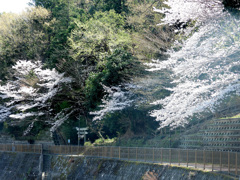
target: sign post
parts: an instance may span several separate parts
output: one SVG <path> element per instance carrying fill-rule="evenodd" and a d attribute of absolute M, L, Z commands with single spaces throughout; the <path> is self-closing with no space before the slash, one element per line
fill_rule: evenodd
<path fill-rule="evenodd" d="M 79 142 L 81 138 L 84 138 L 84 145 L 86 141 L 86 135 L 88 134 L 87 129 L 88 131 L 88 127 L 82 128 L 80 128 L 76 127 L 77 132 L 78 136 L 78 145 L 79 147 Z"/>

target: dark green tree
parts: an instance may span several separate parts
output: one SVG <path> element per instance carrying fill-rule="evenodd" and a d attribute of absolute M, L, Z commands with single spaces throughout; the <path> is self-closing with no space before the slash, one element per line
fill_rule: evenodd
<path fill-rule="evenodd" d="M 68 59 L 69 55 L 69 49 L 67 41 L 68 37 L 69 36 L 71 31 L 74 27 L 73 19 L 77 17 L 79 13 L 76 11 L 80 10 L 75 6 L 74 0 L 33 0 L 34 5 L 37 6 L 41 6 L 51 11 L 52 20 L 54 20 L 51 31 L 49 31 L 49 48 L 47 52 L 47 63 L 52 67 L 56 67 L 56 65 L 60 60 L 64 59 Z"/>
<path fill-rule="evenodd" d="M 126 0 L 104 0 L 105 4 L 105 7 L 108 12 L 109 10 L 113 9 L 118 13 L 128 12 L 128 8 L 126 4 Z"/>

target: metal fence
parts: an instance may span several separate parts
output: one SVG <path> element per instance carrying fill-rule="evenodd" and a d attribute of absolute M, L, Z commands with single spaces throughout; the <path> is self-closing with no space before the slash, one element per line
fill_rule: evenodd
<path fill-rule="evenodd" d="M 240 153 L 236 152 L 224 151 L 193 150 L 187 149 L 173 149 L 159 148 L 125 147 L 101 146 L 96 147 L 88 146 L 78 146 L 62 145 L 58 146 L 52 145 L 44 145 L 10 144 L 0 144 L 0 151 L 16 152 L 35 153 L 42 154 L 71 155 L 78 155 L 98 157 L 115 159 L 147 162 L 156 163 L 160 163 L 166 165 L 174 165 L 195 168 L 195 169 L 212 170 L 210 171 L 224 172 L 229 174 L 240 175 Z"/>
<path fill-rule="evenodd" d="M 37 145 L 27 144 L 17 144 L 11 143 L 13 144 L 0 144 L 0 151 L 11 152 L 17 152 L 30 153 L 34 153 L 41 154 L 42 152 L 42 145 L 38 144 Z"/>

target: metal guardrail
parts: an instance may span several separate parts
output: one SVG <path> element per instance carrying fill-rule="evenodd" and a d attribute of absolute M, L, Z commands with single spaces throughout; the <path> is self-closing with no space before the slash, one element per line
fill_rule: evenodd
<path fill-rule="evenodd" d="M 237 152 L 223 151 L 193 150 L 189 149 L 177 149 L 159 148 L 125 147 L 103 146 L 81 146 L 59 145 L 60 146 L 52 145 L 41 145 L 19 144 L 0 144 L 0 151 L 11 152 L 34 153 L 40 154 L 59 155 L 76 155 L 91 156 L 95 157 L 116 159 L 123 160 L 140 161 L 144 162 L 159 163 L 166 165 L 174 165 L 193 168 L 220 172 L 224 172 L 230 174 L 238 176 L 240 175 L 240 153 Z"/>

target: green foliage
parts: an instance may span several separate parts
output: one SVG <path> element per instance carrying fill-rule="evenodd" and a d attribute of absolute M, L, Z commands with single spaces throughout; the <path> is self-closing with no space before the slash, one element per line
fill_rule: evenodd
<path fill-rule="evenodd" d="M 136 68 L 138 66 L 134 66 L 134 64 L 137 65 L 134 58 L 131 53 L 128 52 L 122 48 L 120 49 L 116 49 L 111 55 L 107 56 L 103 62 L 99 61 L 97 65 L 96 73 L 91 73 L 86 81 L 85 91 L 87 98 L 91 104 L 91 102 L 98 102 L 99 98 L 103 96 L 103 89 L 101 83 L 110 86 L 116 85 L 124 81 L 129 80 L 130 77 L 137 71 Z"/>
<path fill-rule="evenodd" d="M 3 128 L 6 129 L 8 129 L 8 125 L 7 122 L 4 122 L 3 124 Z"/>
<path fill-rule="evenodd" d="M 71 144 L 78 144 L 77 140 L 78 141 L 77 131 L 75 127 L 78 127 L 78 121 L 74 120 L 69 120 L 67 121 L 62 125 L 60 129 L 62 133 L 63 137 L 64 135 L 65 140 L 70 139 Z"/>
<path fill-rule="evenodd" d="M 96 139 L 93 144 L 89 143 L 88 142 L 89 145 L 102 146 L 100 145 L 106 146 L 110 145 L 116 142 L 116 138 L 111 138 L 113 139 L 109 138 L 104 139 L 102 138 L 98 138 L 100 139 Z"/>
<path fill-rule="evenodd" d="M 119 14 L 124 14 L 129 12 L 128 4 L 127 0 L 94 0 L 90 1 L 86 0 L 81 0 L 81 2 L 76 4 L 80 7 L 87 10 L 89 12 L 87 13 L 93 14 L 98 11 L 106 11 L 113 10 Z"/>
<path fill-rule="evenodd" d="M 153 12 L 152 9 L 154 7 L 161 9 L 164 5 L 162 0 L 157 1 L 153 0 L 128 0 L 128 6 L 131 13 L 127 14 L 126 19 L 129 27 L 132 31 L 132 43 L 134 50 L 134 55 L 140 59 L 147 60 L 151 58 L 163 58 L 162 56 L 171 45 L 172 41 L 173 43 L 174 34 L 171 27 L 164 25 L 157 26 L 161 21 L 164 16 L 163 14 Z"/>
<path fill-rule="evenodd" d="M 146 137 L 150 134 L 153 134 L 157 128 L 158 122 L 156 122 L 154 118 L 148 116 L 147 114 L 147 110 L 140 110 L 132 108 L 127 108 L 119 112 L 119 111 L 112 113 L 107 114 L 103 120 L 101 122 L 103 127 L 102 128 L 102 133 L 103 137 L 107 137 L 112 138 L 116 137 L 123 136 L 127 138 L 132 138 L 141 136 L 142 137 Z"/>
<path fill-rule="evenodd" d="M 99 102 L 101 98 L 98 97 L 103 97 L 103 89 L 101 83 L 100 85 L 101 79 L 101 73 L 91 73 L 86 81 L 86 83 L 85 90 L 84 90 L 87 101 L 87 106 L 90 108 L 95 108 L 96 106 Z"/>
<path fill-rule="evenodd" d="M 22 132 L 23 132 L 25 127 L 23 126 L 11 126 L 6 123 L 5 122 L 3 131 L 7 132 L 15 137 L 15 138 L 20 137 L 22 136 Z"/>
<path fill-rule="evenodd" d="M 99 60 L 103 60 L 105 56 L 112 52 L 110 52 L 118 47 L 129 46 L 131 40 L 130 36 L 123 28 L 124 24 L 123 17 L 117 14 L 112 10 L 108 12 L 98 12 L 90 19 L 86 22 L 79 22 L 75 21 L 77 27 L 72 32 L 69 41 L 72 51 L 72 56 L 74 60 L 80 59 L 83 61 L 87 59 Z"/>
<path fill-rule="evenodd" d="M 117 136 L 125 134 L 127 130 L 128 125 L 128 121 L 125 121 L 123 117 L 121 117 L 121 113 L 119 112 L 114 112 L 116 113 L 107 114 L 105 118 L 103 120 L 103 128 L 104 136 L 109 136 L 110 138 L 117 137 Z"/>
<path fill-rule="evenodd" d="M 69 49 L 67 41 L 69 36 L 69 34 L 74 27 L 73 19 L 78 17 L 79 16 L 80 16 L 84 17 L 83 12 L 82 10 L 81 13 L 78 13 L 79 9 L 75 4 L 74 0 L 33 0 L 33 4 L 36 6 L 40 6 L 45 8 L 51 11 L 51 18 L 53 21 L 52 27 L 49 31 L 48 33 L 49 37 L 49 41 L 48 48 L 46 51 L 46 58 L 48 66 L 52 67 L 56 67 L 57 63 L 62 59 L 68 59 L 69 55 Z"/>
<path fill-rule="evenodd" d="M 61 109 L 68 108 L 70 106 L 68 102 L 67 101 L 63 101 L 63 102 L 59 104 L 59 105 Z"/>
<path fill-rule="evenodd" d="M 100 145 L 104 143 L 104 139 L 100 138 L 98 139 L 96 139 L 94 143 L 98 145 Z"/>
<path fill-rule="evenodd" d="M 100 8 L 105 11 L 108 11 L 112 9 L 116 11 L 116 12 L 120 14 L 121 13 L 127 13 L 128 11 L 127 0 L 104 0 L 101 2 L 103 3 L 99 5 L 98 9 Z"/>
<path fill-rule="evenodd" d="M 144 147 L 145 145 L 145 141 L 147 140 L 141 137 L 137 138 L 130 138 L 118 140 L 115 144 L 116 146 L 135 147 Z"/>
<path fill-rule="evenodd" d="M 61 102 L 57 103 L 57 108 L 56 106 L 57 112 L 61 112 L 63 109 L 68 108 L 72 105 L 68 102 L 69 101 L 64 100 Z"/>
<path fill-rule="evenodd" d="M 85 142 L 84 146 L 92 146 L 92 143 L 90 141 L 86 141 L 88 142 Z"/>
<path fill-rule="evenodd" d="M 96 12 L 92 18 L 83 23 L 84 22 L 75 21 L 76 27 L 72 32 L 69 41 L 71 49 L 71 56 L 74 61 L 68 61 L 67 64 L 71 63 L 75 63 L 75 68 L 70 68 L 73 69 L 69 73 L 75 78 L 77 82 L 84 82 L 82 84 L 86 97 L 88 107 L 93 108 L 97 105 L 104 94 L 101 83 L 110 86 L 118 84 L 129 78 L 132 73 L 136 69 L 134 65 L 136 61 L 131 52 L 131 38 L 129 32 L 124 29 L 125 24 L 124 19 L 121 15 L 116 13 L 113 9 L 108 12 Z M 81 74 L 81 76 L 76 76 L 77 74 Z"/>
<path fill-rule="evenodd" d="M 46 55 L 45 53 L 48 47 L 48 32 L 51 23 L 50 18 L 50 12 L 43 8 L 32 8 L 25 12 L 20 15 L 13 14 L 9 13 L 5 13 L 0 16 L 0 65 L 1 63 L 0 70 L 0 76 L 3 80 L 7 72 L 9 67 L 14 63 L 16 59 L 44 59 Z"/>
<path fill-rule="evenodd" d="M 120 49 L 116 49 L 111 55 L 106 58 L 107 62 L 106 63 L 105 69 L 102 71 L 104 75 L 103 76 L 103 83 L 107 85 L 115 85 L 122 82 L 124 78 L 125 78 L 129 79 L 135 70 L 136 72 L 136 70 L 134 67 L 134 58 L 131 53 L 128 52 L 122 48 Z"/>
<path fill-rule="evenodd" d="M 108 86 L 116 86 L 123 82 L 126 82 L 138 75 L 142 67 L 140 66 L 139 59 L 144 59 L 154 57 L 162 54 L 171 43 L 172 36 L 170 27 L 155 26 L 162 19 L 162 14 L 156 14 L 151 11 L 153 5 L 160 8 L 162 1 L 148 0 L 94 0 L 90 1 L 84 0 L 31 0 L 36 7 L 20 15 L 10 14 L 0 14 L 0 79 L 7 79 L 8 69 L 18 59 L 31 59 L 42 60 L 47 67 L 54 67 L 68 76 L 71 76 L 74 80 L 70 87 L 63 87 L 60 93 L 56 96 L 52 98 L 53 104 L 53 113 L 57 113 L 65 109 L 73 107 L 79 109 L 77 113 L 86 114 L 92 109 L 96 108 L 105 93 L 101 84 Z M 103 122 L 104 136 L 114 137 L 132 132 L 134 134 L 152 133 L 155 125 L 153 120 L 144 116 L 145 111 L 125 110 L 127 115 L 121 114 L 112 114 L 107 116 Z M 74 113 L 71 119 L 62 125 L 61 129 L 66 139 L 70 138 L 73 143 L 77 142 L 77 137 L 76 133 L 73 129 L 78 123 Z M 20 136 L 29 123 L 23 124 L 21 128 L 6 125 L 5 129 L 15 135 Z M 38 79 L 34 73 L 30 71 L 26 78 L 25 82 L 33 87 L 37 85 Z M 37 127 L 33 131 L 32 135 L 41 134 L 41 129 L 47 128 L 42 124 L 37 122 Z M 162 92 L 163 96 L 169 92 Z M 142 131 L 143 126 L 147 128 Z"/>
<path fill-rule="evenodd" d="M 230 117 L 224 117 L 220 119 L 229 119 L 240 118 L 240 114 L 237 114 L 237 115 Z"/>
<path fill-rule="evenodd" d="M 240 118 L 240 114 L 238 114 L 236 115 L 230 118 Z"/>
<path fill-rule="evenodd" d="M 11 58 L 28 59 L 36 59 L 43 58 L 45 52 L 48 39 L 47 32 L 49 27 L 50 13 L 46 9 L 40 8 L 33 8 L 18 16 L 10 14 L 5 14 L 1 16 L 0 21 L 1 27 L 0 36 L 1 58 L 4 58 L 6 60 L 10 60 Z M 4 23 L 7 21 L 9 23 Z"/>

